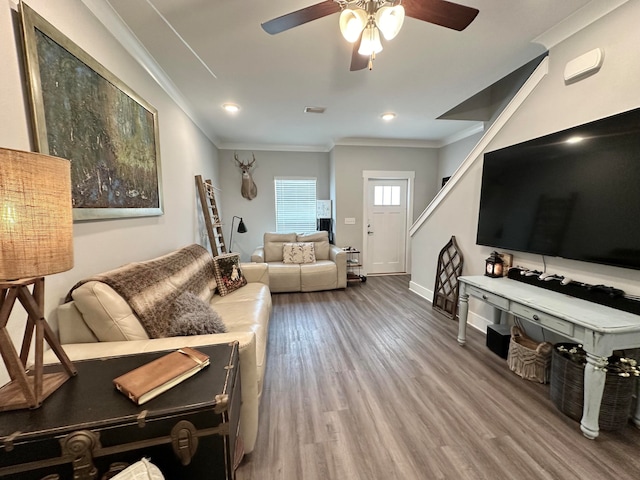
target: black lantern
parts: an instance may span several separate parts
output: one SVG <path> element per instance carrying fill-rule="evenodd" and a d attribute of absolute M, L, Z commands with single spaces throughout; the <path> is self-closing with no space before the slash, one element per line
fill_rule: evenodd
<path fill-rule="evenodd" d="M 485 275 L 492 278 L 503 277 L 503 272 L 504 262 L 502 258 L 498 253 L 499 252 L 493 251 L 490 255 L 485 261 L 486 261 Z"/>

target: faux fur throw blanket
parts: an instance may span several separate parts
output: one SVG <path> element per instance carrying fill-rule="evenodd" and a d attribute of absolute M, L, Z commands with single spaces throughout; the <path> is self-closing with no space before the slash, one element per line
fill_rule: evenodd
<path fill-rule="evenodd" d="M 126 300 L 146 331 L 150 338 L 159 338 L 167 336 L 173 304 L 177 297 L 187 291 L 198 295 L 206 289 L 214 274 L 212 257 L 206 249 L 199 245 L 194 244 L 149 261 L 131 263 L 118 268 L 81 281 L 72 288 L 67 295 L 66 302 L 71 301 L 73 291 L 84 283 L 91 281 L 99 281 L 108 285 Z"/>

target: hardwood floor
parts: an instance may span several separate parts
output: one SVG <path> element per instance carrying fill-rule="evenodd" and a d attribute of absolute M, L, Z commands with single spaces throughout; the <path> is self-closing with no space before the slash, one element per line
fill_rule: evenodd
<path fill-rule="evenodd" d="M 467 345 L 463 348 L 457 345 L 457 323 L 434 312 L 429 302 L 408 291 L 409 276 L 369 277 L 367 282 L 333 292 L 273 294 L 274 309 L 270 327 L 268 358 L 257 445 L 253 453 L 247 456 L 237 471 L 238 480 L 277 480 L 514 479 L 598 479 L 635 480 L 640 479 L 640 430 L 630 424 L 619 432 L 602 432 L 596 441 L 587 440 L 579 431 L 579 424 L 560 413 L 549 400 L 549 386 L 523 380 L 508 369 L 506 362 L 486 348 L 484 335 L 469 328 Z"/>

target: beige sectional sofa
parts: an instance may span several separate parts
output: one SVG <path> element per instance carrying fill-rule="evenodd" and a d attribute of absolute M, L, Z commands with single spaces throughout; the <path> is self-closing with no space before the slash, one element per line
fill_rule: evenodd
<path fill-rule="evenodd" d="M 268 264 L 269 284 L 272 292 L 293 292 L 300 291 L 305 292 L 345 288 L 347 284 L 346 253 L 340 248 L 329 243 L 328 232 L 321 231 L 303 235 L 299 235 L 295 233 L 264 233 L 263 244 L 255 250 L 251 258 L 252 262 L 264 263 Z M 305 260 L 300 263 L 289 263 L 283 252 L 288 245 L 303 243 L 313 243 L 314 261 Z"/>
<path fill-rule="evenodd" d="M 224 296 L 217 294 L 215 277 L 208 264 L 212 264 L 214 258 L 200 246 L 193 245 L 158 258 L 125 266 L 135 273 L 139 270 L 135 285 L 139 281 L 141 288 L 157 297 L 169 298 L 182 288 L 195 275 L 207 277 L 198 284 L 203 287 L 200 291 L 191 292 L 210 304 L 220 316 L 227 329 L 227 333 L 212 333 L 200 335 L 159 338 L 151 338 L 129 303 L 108 284 L 101 280 L 101 276 L 81 283 L 71 291 L 69 301 L 57 308 L 60 340 L 71 361 L 156 351 L 176 349 L 185 346 L 197 346 L 238 341 L 239 347 L 242 396 L 240 427 L 246 454 L 253 450 L 257 435 L 259 406 L 265 370 L 266 351 L 269 322 L 272 306 L 267 265 L 263 263 L 241 263 L 241 270 L 247 281 L 246 285 Z M 155 282 L 148 280 L 146 272 L 158 265 L 158 261 L 165 261 L 184 254 L 187 249 L 198 252 L 199 258 L 178 262 L 175 267 L 164 268 L 163 277 Z M 56 363 L 57 359 L 50 350 L 45 357 L 46 362 Z"/>

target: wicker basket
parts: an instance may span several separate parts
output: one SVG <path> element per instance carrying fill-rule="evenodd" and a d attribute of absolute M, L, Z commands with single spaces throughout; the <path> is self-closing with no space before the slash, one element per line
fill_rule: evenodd
<path fill-rule="evenodd" d="M 552 345 L 548 342 L 539 343 L 527 337 L 519 326 L 512 326 L 507 360 L 509 368 L 518 375 L 525 379 L 542 383 L 548 383 L 550 376 L 550 369 Z"/>
<path fill-rule="evenodd" d="M 584 365 L 571 360 L 560 354 L 553 348 L 550 387 L 550 397 L 555 406 L 562 412 L 571 418 L 577 421 L 581 420 L 583 412 L 584 384 Z M 624 427 L 629 420 L 635 387 L 636 377 L 622 377 L 615 374 L 607 373 L 605 383 L 599 415 L 599 429 L 604 430 L 618 430 Z M 568 349 L 576 346 L 576 344 L 555 344 L 562 345 Z"/>

